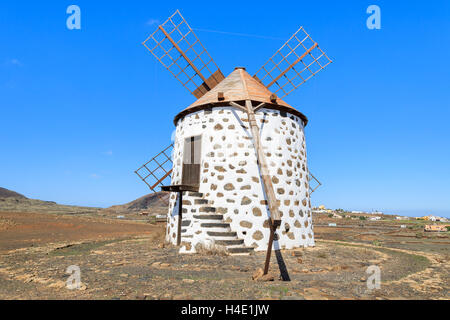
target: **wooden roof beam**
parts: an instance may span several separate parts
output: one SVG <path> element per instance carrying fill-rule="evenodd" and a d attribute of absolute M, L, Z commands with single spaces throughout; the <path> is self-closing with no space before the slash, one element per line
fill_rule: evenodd
<path fill-rule="evenodd" d="M 247 109 L 244 107 L 235 102 L 231 101 L 230 102 L 229 101 L 230 105 L 239 109 L 242 111 L 247 112 Z"/>

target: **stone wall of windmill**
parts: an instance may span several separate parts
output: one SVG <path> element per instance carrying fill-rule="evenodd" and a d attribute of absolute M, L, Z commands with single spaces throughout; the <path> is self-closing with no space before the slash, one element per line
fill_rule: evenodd
<path fill-rule="evenodd" d="M 189 114 L 177 122 L 176 137 L 173 155 L 172 185 L 181 184 L 182 171 L 183 145 L 185 137 L 202 135 L 200 191 L 201 196 L 187 192 L 183 197 L 183 227 L 181 252 L 195 252 L 198 248 L 211 240 L 208 230 L 201 225 L 205 222 L 198 217 L 212 210 L 222 216 L 223 222 L 229 224 L 231 231 L 236 233 L 239 239 L 243 239 L 245 246 L 252 247 L 256 250 L 266 250 L 269 237 L 268 208 L 261 181 L 254 148 L 249 128 L 247 114 L 233 107 L 216 107 L 209 110 L 204 110 Z M 308 180 L 308 173 L 304 132 L 304 125 L 301 119 L 294 115 L 270 109 L 260 109 L 256 114 L 267 162 L 282 216 L 282 225 L 277 231 L 275 246 L 288 249 L 299 247 L 314 246 L 314 241 Z M 178 207 L 176 193 L 171 193 L 166 236 L 166 241 L 176 244 L 177 234 Z"/>

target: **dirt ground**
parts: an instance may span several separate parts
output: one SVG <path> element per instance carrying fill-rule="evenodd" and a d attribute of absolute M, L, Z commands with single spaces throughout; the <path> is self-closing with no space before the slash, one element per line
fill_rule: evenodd
<path fill-rule="evenodd" d="M 252 273 L 263 264 L 265 254 L 261 252 L 246 256 L 229 256 L 209 254 L 181 255 L 177 253 L 177 248 L 163 245 L 164 224 L 110 219 L 98 217 L 33 213 L 0 213 L 0 299 L 449 299 L 450 277 L 450 238 L 448 233 L 439 235 L 420 233 L 418 228 L 401 229 L 396 224 L 348 222 L 348 227 L 321 227 L 327 221 L 316 221 L 315 231 L 317 246 L 313 248 L 281 251 L 273 254 L 270 269 L 275 276 L 275 281 L 269 282 L 252 281 Z M 80 266 L 82 286 L 79 290 L 66 289 L 66 269 L 73 265 Z M 367 286 L 367 268 L 373 264 L 381 268 L 381 288 L 370 290 Z M 285 265 L 291 281 L 282 281 L 278 278 L 280 262 Z"/>
<path fill-rule="evenodd" d="M 72 215 L 48 214 L 25 212 L 18 213 L 14 212 L 0 212 L 0 253 L 14 249 L 45 245 L 49 243 L 80 241 L 86 240 L 89 241 L 107 239 L 115 239 L 141 235 L 148 235 L 152 233 L 152 228 L 148 225 L 116 220 L 86 216 Z"/>

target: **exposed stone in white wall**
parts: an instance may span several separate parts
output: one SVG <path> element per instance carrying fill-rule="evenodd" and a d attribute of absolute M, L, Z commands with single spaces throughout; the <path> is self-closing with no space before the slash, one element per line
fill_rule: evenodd
<path fill-rule="evenodd" d="M 201 156 L 201 172 L 199 192 L 203 194 L 202 199 L 187 192 L 183 197 L 183 219 L 182 248 L 179 252 L 195 252 L 198 247 L 206 244 L 211 245 L 212 237 L 207 233 L 215 230 L 219 232 L 225 230 L 237 233 L 237 238 L 244 240 L 244 244 L 257 250 L 266 250 L 270 233 L 268 223 L 269 213 L 266 197 L 264 193 L 246 113 L 233 107 L 216 107 L 210 110 L 204 110 L 189 114 L 178 122 L 176 130 L 176 139 L 174 143 L 172 184 L 181 184 L 183 147 L 185 137 L 202 135 Z M 272 181 L 282 217 L 282 223 L 277 232 L 275 248 L 288 249 L 314 245 L 314 241 L 308 180 L 308 173 L 303 122 L 299 117 L 271 109 L 260 109 L 256 114 L 257 123 L 260 127 L 261 139 Z M 177 235 L 178 207 L 176 193 L 171 193 L 166 236 L 167 241 L 175 244 Z M 206 223 L 218 223 L 213 220 L 198 219 L 200 214 L 205 214 L 209 211 L 222 215 L 223 219 L 220 223 L 229 223 L 229 227 L 207 228 L 201 226 Z"/>

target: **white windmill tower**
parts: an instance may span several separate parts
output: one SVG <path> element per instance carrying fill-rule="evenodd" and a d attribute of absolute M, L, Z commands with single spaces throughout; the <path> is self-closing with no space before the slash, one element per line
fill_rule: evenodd
<path fill-rule="evenodd" d="M 221 246 L 231 253 L 246 253 L 253 250 L 267 250 L 269 258 L 273 240 L 280 249 L 288 249 L 315 245 L 311 215 L 310 194 L 314 191 L 310 187 L 310 176 L 307 165 L 304 129 L 308 121 L 305 116 L 282 99 L 332 62 L 302 27 L 269 59 L 253 77 L 244 68 L 239 67 L 226 77 L 222 73 L 178 10 L 161 25 L 143 44 L 198 100 L 175 116 L 176 135 L 174 143 L 136 171 L 154 192 L 160 185 L 164 191 L 170 191 L 166 238 L 168 242 L 179 245 L 181 252 L 193 253 L 201 247 Z M 170 185 L 165 183 L 170 177 Z"/>

